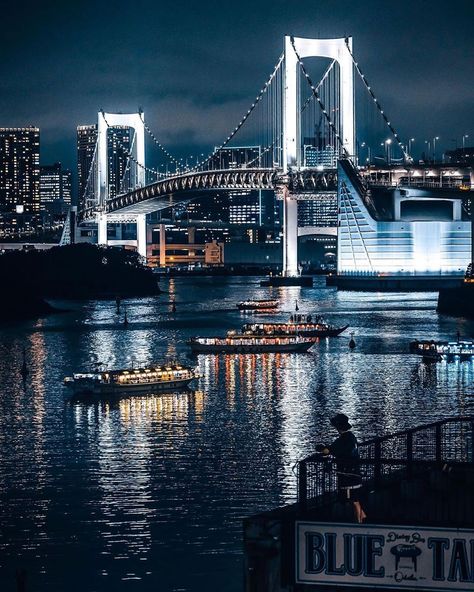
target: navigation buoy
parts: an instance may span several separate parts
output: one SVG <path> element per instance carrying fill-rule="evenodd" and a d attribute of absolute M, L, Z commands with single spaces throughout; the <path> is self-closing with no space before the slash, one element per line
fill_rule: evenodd
<path fill-rule="evenodd" d="M 116 304 L 116 314 L 120 314 L 120 308 L 121 300 L 120 296 L 117 295 L 115 300 Z"/>
<path fill-rule="evenodd" d="M 20 371 L 23 378 L 25 380 L 29 373 L 29 371 L 26 362 L 26 351 L 24 347 L 23 349 L 23 360 L 22 364 L 21 371 Z"/>
<path fill-rule="evenodd" d="M 123 322 L 124 326 L 128 326 L 128 321 L 126 308 L 125 307 L 124 316 L 124 320 Z"/>
<path fill-rule="evenodd" d="M 349 342 L 349 347 L 350 349 L 354 349 L 356 347 L 356 343 L 354 339 L 354 333 L 351 333 L 351 338 Z"/>
<path fill-rule="evenodd" d="M 298 304 L 298 300 L 295 300 L 295 311 L 298 311 L 299 309 Z"/>
<path fill-rule="evenodd" d="M 176 311 L 176 304 L 174 300 L 173 299 L 172 306 L 172 312 L 175 313 Z"/>

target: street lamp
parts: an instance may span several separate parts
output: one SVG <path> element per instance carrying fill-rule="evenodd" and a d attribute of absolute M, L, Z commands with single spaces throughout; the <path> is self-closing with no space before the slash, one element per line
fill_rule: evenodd
<path fill-rule="evenodd" d="M 392 142 L 393 141 L 389 138 L 390 139 L 385 140 L 387 165 L 390 165 L 391 161 L 390 147 Z"/>
<path fill-rule="evenodd" d="M 429 140 L 425 140 L 425 144 L 427 145 L 427 159 L 425 159 L 429 162 L 431 151 L 431 142 Z"/>
<path fill-rule="evenodd" d="M 462 142 L 463 154 L 464 156 L 465 144 L 465 139 L 469 138 L 469 136 L 470 135 L 466 134 L 462 136 Z"/>
<path fill-rule="evenodd" d="M 436 160 L 436 141 L 439 140 L 439 137 L 437 136 L 433 138 L 433 161 L 435 164 Z"/>

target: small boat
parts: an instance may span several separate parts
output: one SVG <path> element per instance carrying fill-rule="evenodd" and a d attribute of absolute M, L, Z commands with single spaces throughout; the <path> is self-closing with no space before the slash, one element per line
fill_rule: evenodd
<path fill-rule="evenodd" d="M 117 394 L 125 392 L 135 392 L 150 393 L 165 390 L 172 390 L 186 386 L 193 380 L 199 377 L 198 370 L 175 363 L 162 366 L 151 366 L 134 369 L 107 370 L 88 373 L 77 373 L 64 379 L 64 384 L 76 394 L 80 393 L 103 394 Z"/>
<path fill-rule="evenodd" d="M 297 335 L 315 340 L 321 338 L 338 336 L 349 327 L 348 325 L 341 327 L 335 327 L 326 323 L 320 316 L 313 319 L 312 315 L 293 314 L 290 318 L 288 322 L 264 323 L 248 323 L 242 326 L 242 333 L 256 335 L 267 335 L 276 336 Z"/>
<path fill-rule="evenodd" d="M 256 353 L 279 352 L 306 352 L 313 346 L 314 340 L 297 336 L 272 336 L 260 335 L 238 334 L 234 334 L 229 334 L 225 337 L 200 337 L 192 338 L 188 343 L 194 353 Z"/>
<path fill-rule="evenodd" d="M 425 361 L 430 362 L 438 362 L 444 360 L 449 362 L 454 361 L 474 361 L 474 341 L 460 340 L 451 342 L 443 341 L 415 340 L 410 343 L 410 352 L 422 356 Z"/>
<path fill-rule="evenodd" d="M 273 310 L 279 307 L 279 301 L 274 299 L 264 299 L 262 300 L 251 300 L 239 302 L 237 305 L 237 308 L 242 311 L 252 311 Z"/>

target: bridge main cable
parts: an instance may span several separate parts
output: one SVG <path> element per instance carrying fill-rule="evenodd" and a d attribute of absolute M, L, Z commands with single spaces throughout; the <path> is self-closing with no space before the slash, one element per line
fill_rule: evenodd
<path fill-rule="evenodd" d="M 345 42 L 353 63 L 356 69 L 366 88 L 370 94 L 378 110 L 382 116 L 386 124 L 393 135 L 399 147 L 403 154 L 405 159 L 408 161 L 412 160 L 411 156 L 405 151 L 404 146 L 400 139 L 398 134 L 389 120 L 381 106 L 366 78 L 358 64 L 355 60 L 354 56 L 350 48 L 348 38 L 345 38 Z"/>
<path fill-rule="evenodd" d="M 278 71 L 284 59 L 284 54 L 281 55 L 271 75 L 262 88 L 251 106 L 231 133 L 222 144 L 215 149 L 205 160 L 189 170 L 189 172 L 195 172 L 201 169 L 210 162 L 213 157 L 221 150 L 226 147 L 242 127 L 263 97 Z"/>

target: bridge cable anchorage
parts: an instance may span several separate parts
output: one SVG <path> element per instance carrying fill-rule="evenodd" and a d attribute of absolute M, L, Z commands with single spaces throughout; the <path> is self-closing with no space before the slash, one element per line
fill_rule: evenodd
<path fill-rule="evenodd" d="M 155 135 L 149 127 L 142 118 L 142 111 L 140 111 L 139 116 L 143 124 L 144 128 L 157 146 L 167 157 L 176 167 L 176 171 L 180 170 L 179 161 L 161 144 Z"/>
<path fill-rule="evenodd" d="M 355 60 L 354 56 L 350 48 L 349 43 L 349 39 L 345 38 L 346 47 L 351 57 L 354 66 L 365 86 L 372 98 L 378 110 L 382 116 L 387 126 L 393 135 L 404 157 L 408 161 L 412 161 L 411 156 L 405 151 L 404 146 L 400 139 L 398 134 L 392 125 L 381 106 L 366 78 L 358 64 Z"/>
<path fill-rule="evenodd" d="M 319 90 L 329 75 L 336 63 L 336 60 L 332 60 L 332 61 L 324 73 L 323 76 L 317 86 L 315 87 L 316 91 L 320 91 Z M 316 96 L 312 93 L 306 100 L 304 104 L 301 109 L 302 114 L 309 104 L 315 97 Z"/>
<path fill-rule="evenodd" d="M 215 155 L 225 147 L 226 147 L 242 127 L 256 107 L 264 95 L 280 68 L 284 58 L 284 54 L 282 53 L 271 75 L 262 88 L 251 106 L 234 129 L 222 144 L 215 149 L 206 159 L 188 171 L 190 173 L 198 171 L 208 164 Z"/>
<path fill-rule="evenodd" d="M 117 144 L 123 151 L 127 157 L 139 167 L 145 171 L 153 175 L 157 178 L 161 176 L 162 177 L 166 176 L 166 175 L 155 170 L 145 166 L 136 159 L 133 156 L 126 146 L 122 143 L 118 137 L 116 139 Z M 104 120 L 106 124 L 108 129 L 113 129 L 113 126 L 110 126 L 106 118 L 103 109 L 101 113 Z"/>
<path fill-rule="evenodd" d="M 292 37 L 291 35 L 290 40 L 298 62 L 302 72 L 307 81 L 316 100 L 320 106 L 323 114 L 328 123 L 329 127 L 333 132 L 336 139 L 346 158 L 350 158 L 349 154 L 338 131 L 336 126 L 330 117 L 322 100 L 308 73 L 296 48 L 293 35 Z"/>

